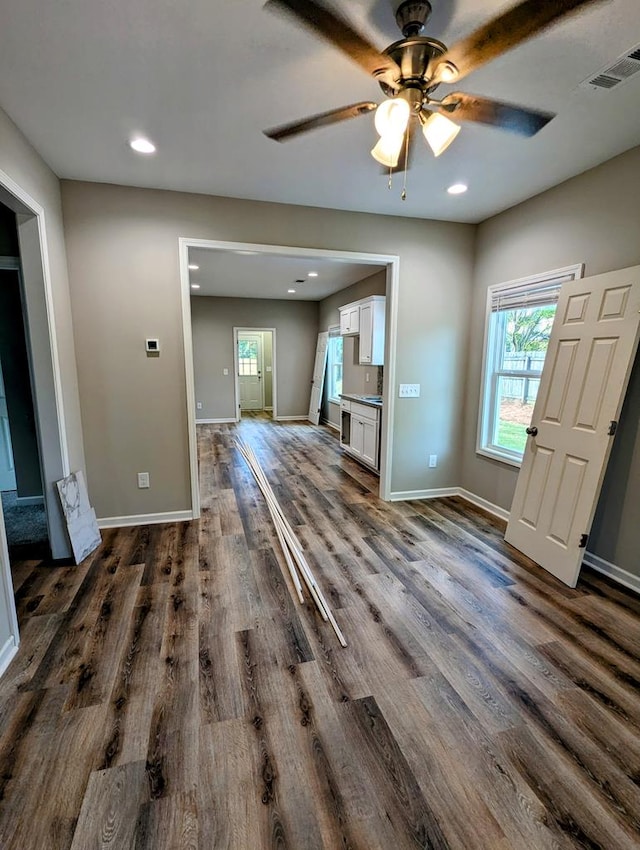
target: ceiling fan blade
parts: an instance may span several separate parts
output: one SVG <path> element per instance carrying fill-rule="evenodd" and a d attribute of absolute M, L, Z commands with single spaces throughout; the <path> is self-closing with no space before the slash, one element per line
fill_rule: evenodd
<path fill-rule="evenodd" d="M 281 142 L 295 136 L 320 127 L 329 125 L 369 113 L 377 108 L 377 104 L 373 102 L 362 102 L 318 114 L 302 120 L 283 125 L 263 131 L 268 138 Z"/>
<path fill-rule="evenodd" d="M 434 70 L 434 82 L 450 82 L 461 79 L 484 64 L 494 59 L 557 22 L 562 18 L 585 7 L 592 6 L 605 0 L 524 0 L 502 14 L 490 21 L 450 48 L 438 62 Z M 452 63 L 458 72 L 454 77 L 447 73 L 446 63 Z"/>
<path fill-rule="evenodd" d="M 469 94 L 461 93 L 452 93 L 441 100 L 441 111 L 454 120 L 471 121 L 491 125 L 518 134 L 529 137 L 534 135 L 542 129 L 555 115 Z"/>
<path fill-rule="evenodd" d="M 345 20 L 312 0 L 267 0 L 265 8 L 284 10 L 294 15 L 297 20 L 302 23 L 314 33 L 320 36 L 345 53 L 366 71 L 377 78 L 382 78 L 389 85 L 397 89 L 397 82 L 401 76 L 400 67 L 388 56 L 383 54 Z"/>

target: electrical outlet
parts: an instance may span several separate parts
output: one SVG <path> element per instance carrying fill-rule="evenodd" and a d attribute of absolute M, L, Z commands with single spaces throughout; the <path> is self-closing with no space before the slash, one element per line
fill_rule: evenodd
<path fill-rule="evenodd" d="M 420 384 L 399 384 L 399 398 L 416 398 L 420 396 Z"/>
<path fill-rule="evenodd" d="M 202 402 L 197 402 L 196 406 L 198 410 L 202 410 L 203 406 Z"/>
<path fill-rule="evenodd" d="M 429 456 L 429 468 L 433 468 L 437 467 L 437 456 L 436 454 L 432 454 L 430 455 Z"/>
<path fill-rule="evenodd" d="M 224 376 L 228 376 L 229 374 L 229 369 L 225 367 L 224 369 L 223 367 L 223 374 Z"/>
<path fill-rule="evenodd" d="M 150 487 L 150 477 L 148 472 L 140 472 L 137 474 L 138 480 L 138 488 L 145 489 Z"/>
<path fill-rule="evenodd" d="M 370 382 L 370 374 L 367 370 L 365 373 L 365 382 Z"/>

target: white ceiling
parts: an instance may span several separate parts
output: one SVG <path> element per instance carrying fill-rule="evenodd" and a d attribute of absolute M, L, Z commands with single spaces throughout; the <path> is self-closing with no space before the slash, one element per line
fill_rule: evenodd
<path fill-rule="evenodd" d="M 363 279 L 376 273 L 381 267 L 325 258 L 306 259 L 280 254 L 249 253 L 242 251 L 190 248 L 189 253 L 189 263 L 200 266 L 198 270 L 190 271 L 190 281 L 201 285 L 199 290 L 192 290 L 192 295 L 318 301 Z M 309 277 L 307 273 L 317 271 L 318 277 Z M 287 293 L 288 288 L 295 288 L 295 294 Z M 295 283 L 299 278 L 304 283 Z"/>
<path fill-rule="evenodd" d="M 356 101 L 381 98 L 377 84 L 341 54 L 282 17 L 263 11 L 262 0 L 191 0 L 190 4 L 167 0 L 19 0 L 2 0 L 0 36 L 0 103 L 60 177 L 373 212 L 477 222 L 640 143 L 640 76 L 610 92 L 577 89 L 579 83 L 640 41 L 639 0 L 609 0 L 566 21 L 466 78 L 459 89 L 557 112 L 559 116 L 535 138 L 528 140 L 479 125 L 467 124 L 450 149 L 436 161 L 420 141 L 410 174 L 407 202 L 400 200 L 400 177 L 391 192 L 369 152 L 376 138 L 371 115 L 317 131 L 281 145 L 264 138 L 262 129 Z M 507 0 L 432 0 L 434 12 L 426 34 L 451 43 L 514 1 Z M 338 5 L 381 48 L 400 37 L 392 15 L 392 0 L 341 0 Z M 137 131 L 148 135 L 158 146 L 157 154 L 146 159 L 130 152 L 125 141 Z M 444 188 L 461 179 L 471 186 L 466 196 L 449 197 Z"/>

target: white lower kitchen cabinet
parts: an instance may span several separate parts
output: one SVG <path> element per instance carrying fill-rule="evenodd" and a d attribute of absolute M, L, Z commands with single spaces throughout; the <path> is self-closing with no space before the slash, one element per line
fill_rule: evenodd
<path fill-rule="evenodd" d="M 379 472 L 380 409 L 351 401 L 351 402 L 344 401 L 342 406 L 343 414 L 343 433 L 342 446 L 349 454 Z M 344 416 L 348 416 L 348 425 L 345 425 Z"/>

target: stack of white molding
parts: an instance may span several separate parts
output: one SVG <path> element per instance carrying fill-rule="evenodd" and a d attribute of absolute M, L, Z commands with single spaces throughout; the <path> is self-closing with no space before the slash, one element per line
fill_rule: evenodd
<path fill-rule="evenodd" d="M 304 600 L 301 576 L 324 621 L 330 623 L 341 645 L 346 648 L 347 643 L 324 596 L 313 575 L 300 544 L 283 512 L 251 446 L 238 439 L 235 444 L 254 476 L 266 501 L 293 584 L 300 603 L 304 604 Z"/>

